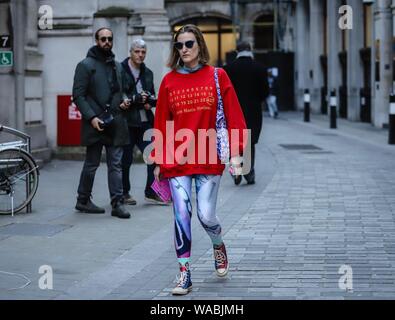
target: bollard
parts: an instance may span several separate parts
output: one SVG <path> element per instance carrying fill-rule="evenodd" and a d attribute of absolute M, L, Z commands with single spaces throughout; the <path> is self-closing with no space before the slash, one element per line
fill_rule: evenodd
<path fill-rule="evenodd" d="M 366 104 L 366 100 L 363 92 L 361 88 L 360 95 L 360 119 L 362 122 L 366 122 L 366 107 L 365 109 Z"/>
<path fill-rule="evenodd" d="M 389 120 L 389 144 L 395 144 L 395 94 L 391 94 L 390 97 L 390 101 Z"/>
<path fill-rule="evenodd" d="M 310 96 L 309 89 L 305 89 L 304 98 L 304 122 L 310 122 Z"/>
<path fill-rule="evenodd" d="M 336 90 L 332 90 L 330 96 L 330 128 L 332 129 L 336 129 L 337 127 L 337 105 Z"/>

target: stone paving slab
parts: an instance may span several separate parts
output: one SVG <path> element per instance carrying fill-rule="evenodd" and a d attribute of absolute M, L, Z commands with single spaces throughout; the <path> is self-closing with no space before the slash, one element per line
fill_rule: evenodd
<path fill-rule="evenodd" d="M 328 130 L 326 117 L 312 115 L 312 123 L 303 123 L 301 113 L 280 114 L 280 120 L 264 119 L 264 128 L 261 140 L 257 147 L 257 185 L 235 187 L 229 176 L 223 176 L 217 207 L 229 253 L 230 272 L 227 278 L 221 280 L 215 276 L 210 240 L 193 215 L 192 279 L 195 287 L 188 296 L 176 298 L 180 300 L 226 300 L 329 299 L 334 300 L 357 299 L 395 299 L 395 172 L 393 168 L 395 147 L 386 145 L 386 132 L 367 125 L 339 120 L 339 130 Z M 5 235 L 0 233 L 0 299 L 95 299 L 174 300 L 171 291 L 175 284 L 177 265 L 173 244 L 173 225 L 171 208 L 144 205 L 143 195 L 145 170 L 143 165 L 133 165 L 132 182 L 138 205 L 130 208 L 133 214 L 132 220 L 124 221 L 110 217 L 105 167 L 99 168 L 94 191 L 96 203 L 106 206 L 107 214 L 94 217 L 77 213 L 73 209 L 81 162 L 54 161 L 42 171 L 39 191 L 35 200 L 32 214 L 13 217 L 0 216 L 0 227 L 15 223 L 73 226 L 51 236 Z M 37 284 L 39 279 L 38 268 L 44 264 L 52 265 L 54 272 L 54 290 L 39 290 Z M 343 264 L 352 267 L 353 289 L 346 291 L 339 288 L 339 269 Z M 321 151 L 308 153 L 303 150 L 291 150 L 280 147 L 287 144 L 316 146 Z M 21 274 L 32 282 L 25 289 L 8 290 L 24 284 Z M 1 271 L 15 273 L 11 277 Z"/>
<path fill-rule="evenodd" d="M 264 131 L 264 136 L 269 137 L 261 148 L 268 148 L 276 161 L 275 175 L 267 187 L 240 219 L 224 236 L 230 250 L 238 248 L 238 259 L 233 261 L 230 253 L 231 268 L 227 283 L 223 284 L 203 280 L 212 278 L 214 273 L 200 267 L 211 259 L 211 249 L 193 264 L 192 279 L 197 284 L 187 299 L 193 299 L 205 292 L 215 291 L 213 299 L 236 294 L 244 299 L 268 299 L 278 297 L 286 299 L 328 299 L 395 298 L 394 266 L 395 258 L 393 248 L 395 243 L 393 236 L 386 237 L 394 228 L 395 173 L 393 169 L 394 153 L 389 154 L 383 151 L 388 146 L 372 147 L 373 141 L 361 143 L 360 138 L 351 139 L 349 133 L 331 136 L 329 142 L 325 134 L 314 134 L 318 127 L 312 128 L 286 120 L 271 121 Z M 331 152 L 312 156 L 300 152 L 284 150 L 278 146 L 288 143 L 300 144 L 300 140 Z M 338 271 L 343 264 L 351 265 L 353 272 L 353 290 L 349 292 L 340 289 L 338 283 L 341 275 Z M 170 297 L 171 284 L 159 294 L 156 298 Z"/>

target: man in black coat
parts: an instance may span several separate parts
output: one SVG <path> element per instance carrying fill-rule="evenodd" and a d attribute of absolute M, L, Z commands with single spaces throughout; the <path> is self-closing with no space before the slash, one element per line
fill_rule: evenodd
<path fill-rule="evenodd" d="M 141 39 L 137 39 L 132 42 L 130 50 L 130 56 L 123 61 L 122 65 L 127 81 L 127 94 L 131 102 L 128 111 L 127 118 L 129 133 L 130 143 L 124 147 L 124 151 L 122 161 L 122 175 L 124 199 L 126 204 L 136 205 L 136 201 L 130 194 L 131 185 L 130 184 L 130 169 L 133 162 L 133 152 L 134 146 L 137 146 L 142 153 L 151 142 L 143 139 L 144 135 L 146 131 L 153 128 L 154 115 L 152 109 L 156 104 L 153 72 L 145 65 L 144 61 L 146 57 L 147 49 L 145 41 Z M 154 204 L 167 204 L 160 199 L 152 189 L 151 186 L 154 181 L 154 172 L 155 165 L 147 165 L 147 177 L 145 189 L 145 200 Z"/>
<path fill-rule="evenodd" d="M 81 135 L 82 145 L 86 146 L 86 156 L 79 183 L 77 203 L 75 207 L 79 211 L 87 213 L 105 213 L 104 209 L 97 206 L 91 201 L 92 191 L 96 171 L 100 163 L 103 146 L 106 150 L 108 173 L 108 184 L 110 193 L 112 209 L 112 215 L 121 218 L 130 218 L 130 214 L 125 208 L 123 202 L 122 173 L 121 161 L 123 152 L 122 146 L 126 145 L 129 141 L 127 123 L 125 115 L 129 102 L 124 92 L 125 81 L 121 65 L 115 61 L 112 51 L 113 41 L 113 32 L 107 28 L 101 28 L 95 33 L 96 45 L 90 48 L 86 58 L 77 65 L 75 72 L 73 88 L 73 100 L 82 114 L 82 122 Z"/>
<path fill-rule="evenodd" d="M 250 44 L 246 42 L 240 42 L 237 46 L 237 59 L 224 68 L 231 80 L 236 92 L 245 117 L 247 128 L 251 130 L 251 169 L 249 173 L 244 176 L 248 184 L 255 184 L 255 172 L 254 168 L 255 162 L 255 145 L 258 141 L 262 127 L 262 120 L 263 116 L 262 109 L 262 104 L 268 94 L 267 76 L 264 67 L 254 60 Z M 235 185 L 241 183 L 241 176 L 235 176 Z"/>

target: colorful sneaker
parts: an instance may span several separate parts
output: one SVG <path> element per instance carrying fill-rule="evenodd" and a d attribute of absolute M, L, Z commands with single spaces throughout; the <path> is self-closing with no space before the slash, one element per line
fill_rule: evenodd
<path fill-rule="evenodd" d="M 185 266 L 180 265 L 180 276 L 179 276 L 177 281 L 178 283 L 176 287 L 172 290 L 172 294 L 175 295 L 185 295 L 189 293 L 192 289 L 191 274 L 189 266 L 189 262 L 188 264 L 187 262 Z"/>
<path fill-rule="evenodd" d="M 229 269 L 229 265 L 224 242 L 221 246 L 214 246 L 214 251 L 215 267 L 217 275 L 217 276 L 221 277 L 225 277 L 227 274 Z"/>

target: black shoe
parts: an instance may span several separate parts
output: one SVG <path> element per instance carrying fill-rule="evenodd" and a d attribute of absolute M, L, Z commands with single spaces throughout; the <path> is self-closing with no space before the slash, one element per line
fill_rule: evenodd
<path fill-rule="evenodd" d="M 240 175 L 236 175 L 238 176 L 233 176 L 235 185 L 239 185 L 240 184 L 242 180 L 242 176 Z"/>
<path fill-rule="evenodd" d="M 83 201 L 79 200 L 78 199 L 75 208 L 77 210 L 81 212 L 95 214 L 101 214 L 105 213 L 105 209 L 97 206 L 89 199 L 84 203 Z"/>
<path fill-rule="evenodd" d="M 130 217 L 130 213 L 126 210 L 124 205 L 120 203 L 113 207 L 111 214 L 113 216 L 115 216 L 122 219 L 129 219 Z"/>
<path fill-rule="evenodd" d="M 255 171 L 253 170 L 249 173 L 250 174 L 244 175 L 244 177 L 248 185 L 251 185 L 255 184 Z"/>

